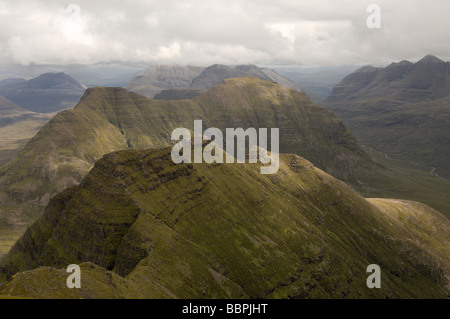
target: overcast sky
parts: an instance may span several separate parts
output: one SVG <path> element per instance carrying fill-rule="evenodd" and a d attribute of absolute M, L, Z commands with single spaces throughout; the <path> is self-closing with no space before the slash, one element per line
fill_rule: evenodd
<path fill-rule="evenodd" d="M 199 1 L 143 0 L 123 1 L 112 0 L 64 1 L 48 0 L 34 1 L 0 0 L 0 66 L 16 64 L 21 65 L 120 63 L 157 64 L 174 63 L 200 65 L 204 66 L 216 63 L 230 64 L 285 65 L 306 65 L 325 66 L 347 64 L 382 63 L 407 59 L 415 61 L 429 52 L 446 60 L 450 59 L 450 0 L 381 0 L 377 1 L 353 0 L 265 0 L 259 1 L 211 0 Z M 369 29 L 365 23 L 369 15 L 366 10 L 370 3 L 377 3 L 381 9 L 381 29 Z"/>

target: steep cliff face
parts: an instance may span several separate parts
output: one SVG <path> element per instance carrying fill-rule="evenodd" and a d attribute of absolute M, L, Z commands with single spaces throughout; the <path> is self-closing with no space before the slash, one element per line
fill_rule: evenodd
<path fill-rule="evenodd" d="M 69 298 L 115 298 L 128 297 L 159 298 L 387 298 L 430 298 L 447 296 L 449 268 L 449 222 L 445 217 L 424 205 L 412 202 L 375 199 L 365 200 L 346 185 L 320 170 L 298 155 L 280 155 L 280 171 L 274 175 L 260 175 L 259 164 L 173 164 L 169 148 L 146 151 L 121 151 L 108 154 L 100 160 L 79 185 L 65 190 L 51 200 L 43 216 L 26 232 L 0 264 L 0 272 L 4 282 L 0 289 L 0 295 Z M 82 289 L 67 289 L 64 268 L 73 263 L 82 265 Z M 366 285 L 368 264 L 379 264 L 382 270 L 382 289 L 369 289 Z"/>
<path fill-rule="evenodd" d="M 365 181 L 367 176 L 376 172 L 377 167 L 362 150 L 340 120 L 327 110 L 313 104 L 303 93 L 285 88 L 273 83 L 253 78 L 228 79 L 227 81 L 193 100 L 167 101 L 152 100 L 119 88 L 100 88 L 88 89 L 75 109 L 60 112 L 35 135 L 18 156 L 0 170 L 1 204 L 13 210 L 23 210 L 30 213 L 24 217 L 32 219 L 39 215 L 39 210 L 47 204 L 50 197 L 65 188 L 79 183 L 95 162 L 105 154 L 116 150 L 166 147 L 172 144 L 170 136 L 174 128 L 183 127 L 193 130 L 194 119 L 202 119 L 204 128 L 215 127 L 224 130 L 229 127 L 280 128 L 280 150 L 302 155 L 314 161 L 317 166 L 336 176 L 356 185 L 358 180 Z"/>

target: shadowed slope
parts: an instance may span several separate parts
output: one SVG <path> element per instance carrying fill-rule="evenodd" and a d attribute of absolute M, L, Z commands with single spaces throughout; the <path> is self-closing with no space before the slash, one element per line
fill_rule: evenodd
<path fill-rule="evenodd" d="M 349 75 L 336 85 L 324 104 L 339 116 L 356 136 L 361 143 L 386 153 L 391 157 L 425 165 L 434 172 L 445 178 L 450 179 L 450 108 L 450 64 L 430 55 L 415 63 L 404 61 L 391 64 L 385 68 L 364 67 Z"/>

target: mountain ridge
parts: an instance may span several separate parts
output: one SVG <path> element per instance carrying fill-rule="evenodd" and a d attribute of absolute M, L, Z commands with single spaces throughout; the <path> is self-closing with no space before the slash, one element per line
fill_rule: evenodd
<path fill-rule="evenodd" d="M 450 165 L 447 160 L 450 155 L 447 145 L 450 141 L 450 104 L 448 100 L 450 93 L 450 62 L 445 62 L 433 56 L 429 55 L 415 63 L 404 61 L 391 64 L 385 68 L 364 67 L 345 77 L 333 90 L 331 94 L 325 101 L 324 105 L 337 114 L 357 137 L 360 142 L 386 154 L 394 158 L 405 160 L 436 168 L 439 175 L 450 180 Z"/>
<path fill-rule="evenodd" d="M 69 188 L 52 198 L 44 214 L 14 246 L 0 264 L 0 295 L 20 297 L 81 298 L 437 298 L 448 295 L 449 254 L 447 234 L 450 228 L 450 222 L 437 212 L 415 202 L 380 199 L 365 200 L 346 185 L 320 170 L 299 155 L 280 154 L 280 171 L 273 175 L 259 175 L 259 164 L 186 164 L 176 165 L 170 159 L 170 147 L 165 149 L 117 151 L 106 155 L 99 160 L 79 185 Z M 82 289 L 67 289 L 64 269 L 69 264 L 82 264 Z M 367 266 L 374 263 L 380 265 L 382 272 L 382 289 L 370 289 L 366 287 Z"/>
<path fill-rule="evenodd" d="M 226 79 L 230 78 L 247 77 L 255 77 L 264 80 L 274 82 L 288 88 L 304 92 L 316 103 L 320 104 L 323 99 L 310 91 L 304 89 L 289 79 L 282 76 L 272 69 L 266 68 L 261 68 L 254 65 L 240 65 L 232 66 L 220 64 L 216 64 L 206 67 L 198 67 L 173 64 L 169 65 L 155 65 L 151 66 L 136 76 L 128 83 L 123 87 L 128 90 L 154 99 L 158 94 L 158 99 L 180 99 L 184 96 L 191 98 L 199 95 L 205 91 L 221 83 Z M 169 91 L 161 94 L 164 91 Z"/>

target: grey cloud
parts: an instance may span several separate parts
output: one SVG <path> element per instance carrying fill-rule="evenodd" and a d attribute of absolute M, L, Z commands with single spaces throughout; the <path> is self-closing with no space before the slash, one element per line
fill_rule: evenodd
<path fill-rule="evenodd" d="M 400 0 L 394 1 L 326 0 L 308 1 L 288 0 L 218 1 L 214 0 L 196 1 L 121 1 L 111 0 L 89 1 L 81 0 L 73 2 L 81 10 L 78 18 L 66 10 L 72 2 L 51 0 L 45 1 L 12 1 L 0 0 L 0 66 L 10 64 L 30 65 L 123 62 L 132 63 L 175 63 L 203 65 L 214 63 L 296 64 L 301 65 L 328 65 L 364 63 L 380 63 L 404 59 L 417 59 L 428 53 L 436 54 L 445 59 L 449 59 L 450 21 L 448 15 L 450 4 L 449 0 Z M 379 4 L 382 11 L 382 29 L 367 29 L 365 22 L 367 17 L 366 6 L 373 2 Z"/>

